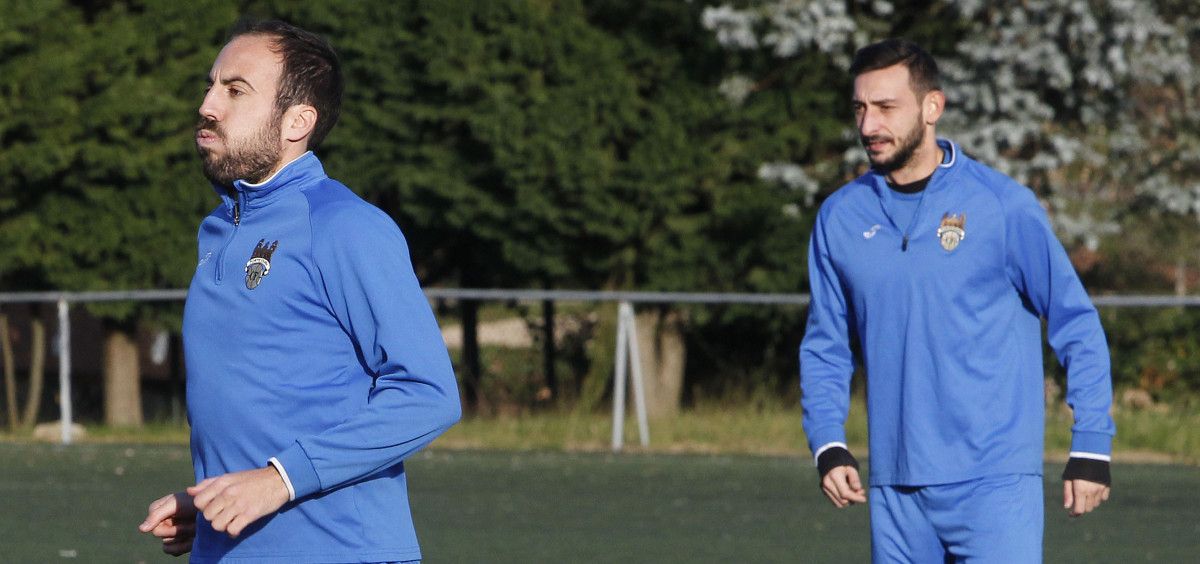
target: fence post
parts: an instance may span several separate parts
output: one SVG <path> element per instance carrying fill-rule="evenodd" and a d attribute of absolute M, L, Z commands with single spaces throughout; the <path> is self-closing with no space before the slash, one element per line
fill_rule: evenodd
<path fill-rule="evenodd" d="M 614 452 L 620 452 L 623 445 L 623 435 L 626 395 L 625 391 L 627 368 L 632 372 L 633 393 L 638 424 L 640 444 L 644 447 L 649 445 L 648 423 L 645 401 L 644 381 L 642 375 L 640 356 L 637 341 L 636 320 L 632 306 L 628 301 L 620 301 L 618 311 L 618 330 L 616 348 L 615 376 L 613 402 L 614 402 L 612 448 Z"/>
<path fill-rule="evenodd" d="M 615 357 L 615 367 L 613 401 L 613 417 L 612 448 L 613 452 L 620 452 L 623 444 L 623 436 L 627 361 L 627 341 L 626 334 L 628 330 L 623 312 L 627 302 L 621 302 L 618 308 L 618 322 Z"/>
<path fill-rule="evenodd" d="M 638 424 L 640 444 L 644 447 L 649 446 L 648 424 L 644 382 L 638 342 L 636 319 L 633 308 L 629 302 L 625 302 L 623 306 L 628 328 L 627 332 L 633 389 L 633 393 Z"/>
<path fill-rule="evenodd" d="M 59 331 L 59 365 L 61 442 L 65 445 L 72 443 L 72 400 L 70 370 L 70 326 L 68 302 L 65 297 L 59 299 L 57 303 Z"/>

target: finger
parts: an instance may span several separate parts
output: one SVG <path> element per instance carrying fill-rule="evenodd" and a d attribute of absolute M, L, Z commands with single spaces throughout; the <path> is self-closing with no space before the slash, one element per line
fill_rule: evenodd
<path fill-rule="evenodd" d="M 1105 487 L 1101 495 L 1101 497 L 1103 501 L 1107 501 L 1109 498 L 1111 490 L 1111 487 Z"/>
<path fill-rule="evenodd" d="M 865 494 L 858 471 L 850 466 L 846 471 L 847 481 L 850 488 L 850 495 L 846 497 L 851 501 L 857 503 L 865 503 L 866 499 Z"/>
<path fill-rule="evenodd" d="M 217 528 L 218 524 L 221 520 L 221 517 L 227 508 L 222 504 L 215 501 L 202 511 L 202 513 L 205 519 L 209 521 L 213 528 Z"/>
<path fill-rule="evenodd" d="M 197 483 L 196 485 L 187 487 L 184 491 L 193 498 L 193 503 L 196 502 L 195 498 L 199 495 L 210 489 L 211 486 L 216 482 L 219 477 L 214 477 L 210 478 L 207 478 Z"/>
<path fill-rule="evenodd" d="M 839 498 L 848 504 L 852 500 L 851 497 L 853 493 L 844 473 L 835 471 L 830 473 L 838 472 L 836 477 L 835 475 L 834 484 L 835 490 Z"/>
<path fill-rule="evenodd" d="M 252 520 L 247 516 L 243 514 L 238 516 L 231 520 L 226 530 L 227 534 L 236 539 L 248 524 L 249 525 Z"/>
<path fill-rule="evenodd" d="M 195 526 L 194 522 L 181 522 L 177 521 L 170 525 L 161 525 L 152 531 L 153 536 L 167 540 L 172 538 L 193 537 L 195 533 Z"/>
<path fill-rule="evenodd" d="M 208 518 L 213 529 L 220 532 L 224 532 L 232 516 L 232 511 L 222 511 L 209 518 L 206 512 L 206 518 Z"/>
<path fill-rule="evenodd" d="M 168 542 L 164 542 L 163 547 L 163 551 L 167 554 L 174 556 L 178 556 L 191 551 L 193 541 L 190 539 L 179 539 Z"/>
<path fill-rule="evenodd" d="M 214 479 L 207 479 L 194 487 L 196 491 L 192 492 L 193 488 L 188 488 L 188 493 L 193 496 L 193 503 L 196 508 L 202 511 L 212 503 L 213 499 L 217 497 L 224 489 L 223 482 L 219 482 Z"/>
<path fill-rule="evenodd" d="M 836 489 L 833 485 L 832 481 L 827 478 L 822 485 L 822 491 L 835 507 L 839 508 L 843 507 L 843 501 L 837 494 Z"/>
<path fill-rule="evenodd" d="M 1080 516 L 1087 512 L 1087 495 L 1082 491 L 1074 491 L 1074 502 L 1072 505 L 1072 516 Z"/>
<path fill-rule="evenodd" d="M 1070 509 L 1074 503 L 1073 489 L 1071 481 L 1064 481 L 1063 496 L 1063 505 L 1064 509 Z"/>
<path fill-rule="evenodd" d="M 178 536 L 178 527 L 173 520 L 165 520 L 152 529 L 149 533 L 156 537 L 164 539 Z"/>
<path fill-rule="evenodd" d="M 189 522 L 180 522 L 176 524 L 176 537 L 178 538 L 185 537 L 190 538 L 195 536 L 196 526 L 195 521 Z"/>
<path fill-rule="evenodd" d="M 852 468 L 847 468 L 846 475 L 848 483 L 851 488 L 856 491 L 861 491 L 862 487 L 861 481 L 858 472 Z"/>
<path fill-rule="evenodd" d="M 171 544 L 188 542 L 189 543 L 194 539 L 195 535 L 194 529 L 189 530 L 181 528 L 178 535 L 171 537 L 162 538 L 163 544 Z"/>
<path fill-rule="evenodd" d="M 830 472 L 825 478 L 823 482 L 823 487 L 827 495 L 837 508 L 841 508 L 846 507 L 849 503 L 840 493 L 838 486 L 839 471 L 835 470 Z"/>
<path fill-rule="evenodd" d="M 157 499 L 148 506 L 148 511 L 146 519 L 139 525 L 139 529 L 143 532 L 148 532 L 155 528 L 155 526 L 165 519 L 171 517 L 175 510 L 175 499 L 173 494 Z"/>

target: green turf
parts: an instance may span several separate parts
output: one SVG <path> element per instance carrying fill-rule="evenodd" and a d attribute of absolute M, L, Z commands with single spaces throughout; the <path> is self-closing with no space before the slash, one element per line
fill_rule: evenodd
<path fill-rule="evenodd" d="M 409 463 L 414 513 L 427 562 L 866 562 L 869 552 L 865 507 L 835 511 L 818 495 L 812 465 L 797 458 L 733 456 L 530 453 L 442 450 L 419 455 Z M 135 532 L 149 500 L 186 483 L 190 477 L 187 449 L 175 446 L 78 445 L 66 448 L 52 445 L 0 443 L 0 562 L 180 562 L 159 553 L 154 541 Z M 1200 469 L 1193 466 L 1121 465 L 1114 470 L 1117 483 L 1113 499 L 1096 513 L 1076 520 L 1060 512 L 1061 482 L 1047 481 L 1046 562 L 1186 562 L 1200 553 Z M 1048 476 L 1062 471 L 1056 464 L 1047 466 Z"/>

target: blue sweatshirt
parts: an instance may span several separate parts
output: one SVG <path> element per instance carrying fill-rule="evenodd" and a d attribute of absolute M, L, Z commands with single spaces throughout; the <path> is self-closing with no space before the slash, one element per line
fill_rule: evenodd
<path fill-rule="evenodd" d="M 200 516 L 191 561 L 320 562 L 400 561 L 421 559 L 409 509 L 403 460 L 430 442 L 460 418 L 457 383 L 436 320 L 414 274 L 404 238 L 391 218 L 326 176 L 318 159 L 308 152 L 259 185 L 235 181 L 236 197 L 219 190 L 224 202 L 202 222 L 199 232 L 199 260 L 185 306 L 184 328 L 191 448 L 196 480 L 263 467 L 274 457 L 295 495 L 280 511 L 249 526 L 237 540 L 216 531 Z"/>
<path fill-rule="evenodd" d="M 844 443 L 853 360 L 849 341 L 855 336 L 861 345 L 866 381 L 871 486 L 950 484 L 998 474 L 1042 474 L 1044 423 L 1044 386 L 1041 318 L 1046 320 L 1049 343 L 1067 370 L 1067 402 L 1074 410 L 1072 453 L 1105 460 L 1116 428 L 1110 416 L 1111 386 L 1109 353 L 1099 317 L 1033 192 L 1011 179 L 963 155 L 954 143 L 938 140 L 946 156 L 917 200 L 898 198 L 881 174 L 871 171 L 839 189 L 822 204 L 810 240 L 809 267 L 812 300 L 800 360 L 804 428 L 814 454 L 829 444 Z"/>

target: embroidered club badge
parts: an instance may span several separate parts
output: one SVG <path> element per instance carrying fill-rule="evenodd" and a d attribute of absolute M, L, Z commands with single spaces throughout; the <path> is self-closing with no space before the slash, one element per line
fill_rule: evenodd
<path fill-rule="evenodd" d="M 940 226 L 937 231 L 937 235 L 940 241 L 941 246 L 947 251 L 954 251 L 965 237 L 965 228 L 966 214 L 953 214 L 945 213 L 942 218 Z"/>
<path fill-rule="evenodd" d="M 254 290 L 261 282 L 263 278 L 269 274 L 271 266 L 270 261 L 271 257 L 278 246 L 278 241 L 274 241 L 270 245 L 265 244 L 265 240 L 261 238 L 253 252 L 251 259 L 247 262 L 245 267 L 246 277 L 245 282 L 247 289 Z"/>

